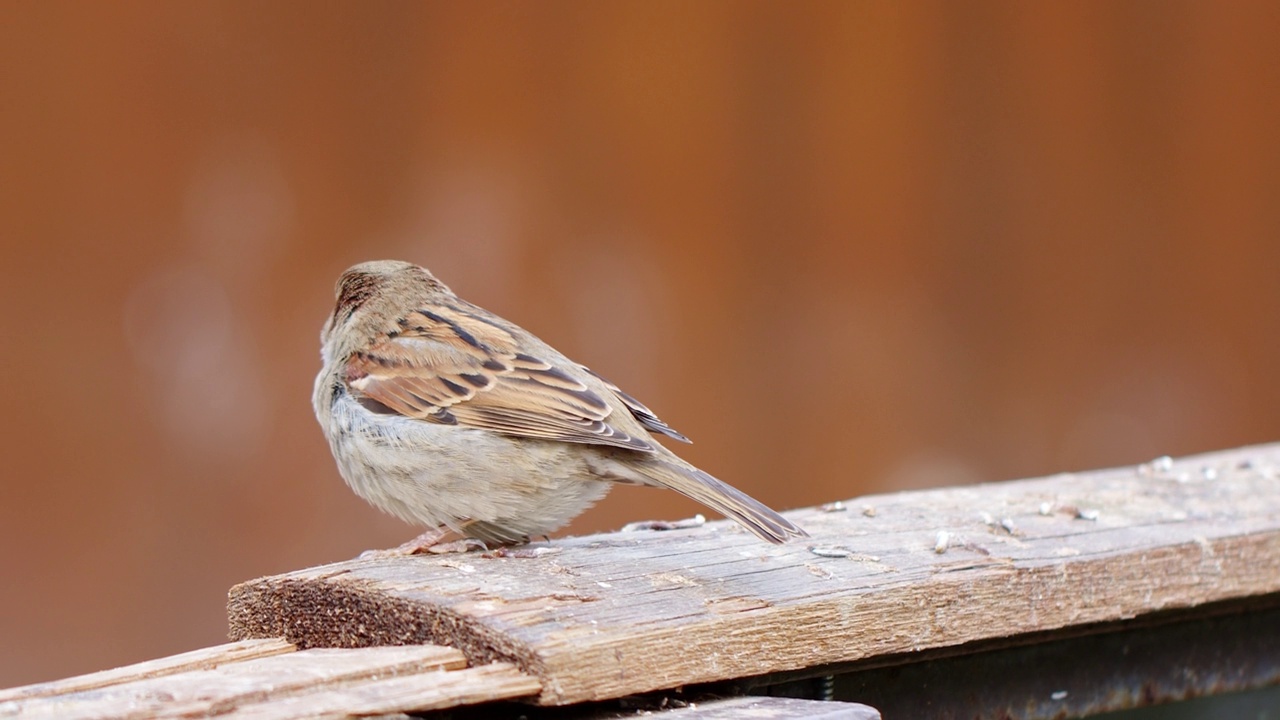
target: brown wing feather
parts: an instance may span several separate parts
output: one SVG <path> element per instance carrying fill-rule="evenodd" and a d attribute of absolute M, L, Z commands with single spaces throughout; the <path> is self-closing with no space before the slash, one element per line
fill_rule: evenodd
<path fill-rule="evenodd" d="M 637 399 L 622 390 L 613 383 L 587 367 L 579 366 L 605 384 L 608 389 L 621 399 L 633 416 L 648 430 L 662 434 L 685 443 L 691 443 L 691 440 L 665 423 L 651 410 Z"/>
<path fill-rule="evenodd" d="M 651 453 L 655 448 L 645 439 L 631 436 L 606 421 L 614 410 L 600 395 L 570 373 L 548 361 L 519 351 L 513 333 L 484 314 L 462 304 L 413 312 L 398 322 L 402 329 L 388 339 L 354 354 L 346 368 L 346 383 L 358 398 L 371 400 L 395 412 L 424 421 L 486 429 L 515 436 L 621 447 Z"/>

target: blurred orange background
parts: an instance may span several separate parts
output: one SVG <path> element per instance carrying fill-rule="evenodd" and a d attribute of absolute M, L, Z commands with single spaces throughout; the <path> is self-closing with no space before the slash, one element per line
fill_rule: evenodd
<path fill-rule="evenodd" d="M 418 530 L 375 512 L 344 488 L 309 407 L 320 329 L 338 272 L 358 260 L 391 257 L 424 263 L 466 298 L 514 320 L 625 387 L 698 444 L 679 450 L 691 461 L 781 509 L 891 489 L 1009 479 L 1280 439 L 1280 46 L 1275 3 L 1148 2 L 87 3 L 0 3 L 0 233 L 4 255 L 3 477 L 0 503 L 0 686 L 39 681 L 218 643 L 225 637 L 224 591 L 238 580 L 341 559 L 408 539 Z M 675 494 L 623 487 L 568 529 L 576 534 L 699 511 Z"/>

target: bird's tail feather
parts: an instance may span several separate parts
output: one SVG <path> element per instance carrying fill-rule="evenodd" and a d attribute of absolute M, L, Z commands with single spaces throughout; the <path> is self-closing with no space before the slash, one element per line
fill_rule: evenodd
<path fill-rule="evenodd" d="M 785 543 L 790 537 L 807 537 L 805 531 L 760 502 L 733 487 L 694 467 L 656 459 L 648 465 L 646 475 L 659 484 L 676 491 L 731 518 L 762 539 L 777 544 Z"/>

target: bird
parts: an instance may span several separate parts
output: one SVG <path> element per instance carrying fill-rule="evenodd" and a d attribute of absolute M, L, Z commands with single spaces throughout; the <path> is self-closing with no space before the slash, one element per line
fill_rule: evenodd
<path fill-rule="evenodd" d="M 322 366 L 314 384 L 313 407 L 342 477 L 354 493 L 378 509 L 428 530 L 398 549 L 401 555 L 429 551 L 451 533 L 484 545 L 517 545 L 558 529 L 602 498 L 617 483 L 671 489 L 723 514 L 763 540 L 779 544 L 808 533 L 762 503 L 688 463 L 655 439 L 690 442 L 642 403 L 584 365 L 575 362 L 519 326 L 462 299 L 423 267 L 405 261 L 381 260 L 356 264 L 341 274 L 335 286 L 335 304 L 321 331 Z"/>

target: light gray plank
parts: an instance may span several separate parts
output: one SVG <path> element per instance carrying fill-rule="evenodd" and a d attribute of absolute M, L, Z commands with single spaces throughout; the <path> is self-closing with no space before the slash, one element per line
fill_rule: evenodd
<path fill-rule="evenodd" d="M 49 682 L 0 690 L 0 716 L 3 716 L 3 703 L 84 691 L 141 680 L 166 676 L 193 670 L 210 669 L 224 664 L 288 653 L 297 650 L 294 645 L 280 638 L 268 638 L 240 641 L 192 651 L 145 662 Z"/>
<path fill-rule="evenodd" d="M 864 704 L 777 697 L 761 697 L 747 696 L 697 703 L 681 708 L 647 712 L 644 716 L 669 720 L 881 720 L 881 712 Z M 635 718 L 635 712 L 607 712 L 584 720 L 621 720 Z"/>
<path fill-rule="evenodd" d="M 324 691 L 371 680 L 382 680 L 406 675 L 420 677 L 429 671 L 465 668 L 466 663 L 460 652 L 450 648 L 428 645 L 347 650 L 317 649 L 222 664 L 208 669 L 196 669 L 87 690 L 14 702 L 10 708 L 19 717 L 139 719 L 206 716 L 224 714 L 245 706 Z M 0 717 L 7 711 L 0 707 Z"/>

